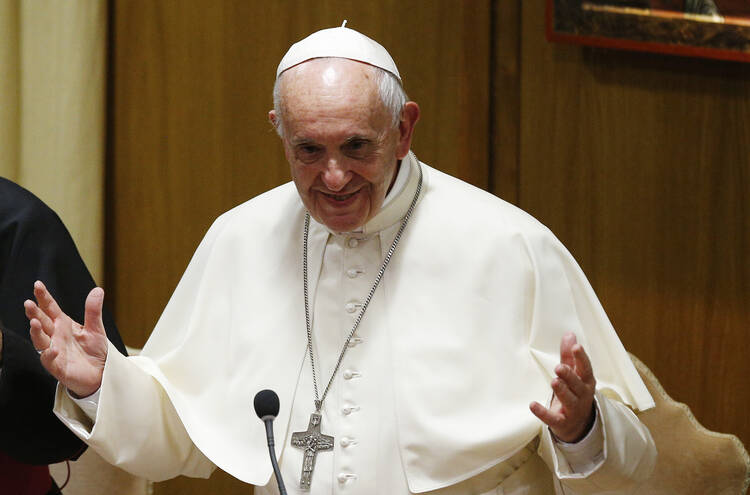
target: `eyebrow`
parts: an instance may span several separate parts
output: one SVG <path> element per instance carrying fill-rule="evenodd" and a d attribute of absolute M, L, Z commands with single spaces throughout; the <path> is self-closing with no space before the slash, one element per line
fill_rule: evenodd
<path fill-rule="evenodd" d="M 373 139 L 363 136 L 359 135 L 355 135 L 346 139 L 342 145 L 343 146 L 345 146 L 354 142 L 358 142 L 373 143 L 374 141 Z"/>
<path fill-rule="evenodd" d="M 305 145 L 319 145 L 316 141 L 306 138 L 295 138 L 297 139 L 292 139 L 291 144 L 296 147 L 298 146 Z"/>
<path fill-rule="evenodd" d="M 360 135 L 355 135 L 348 138 L 343 142 L 341 146 L 346 146 L 352 143 L 357 142 L 374 143 L 375 139 L 368 137 Z M 318 142 L 312 139 L 306 138 L 292 138 L 291 145 L 295 147 L 302 146 L 310 145 L 321 146 Z"/>

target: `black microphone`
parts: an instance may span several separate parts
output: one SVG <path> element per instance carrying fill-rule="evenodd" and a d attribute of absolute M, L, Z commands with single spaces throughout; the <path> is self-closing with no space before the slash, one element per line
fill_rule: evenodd
<path fill-rule="evenodd" d="M 280 406 L 278 395 L 274 391 L 266 389 L 259 392 L 255 395 L 254 402 L 254 409 L 259 418 L 264 422 L 266 430 L 267 440 L 271 462 L 281 495 L 287 495 L 276 457 L 274 446 L 273 421 L 278 414 Z"/>

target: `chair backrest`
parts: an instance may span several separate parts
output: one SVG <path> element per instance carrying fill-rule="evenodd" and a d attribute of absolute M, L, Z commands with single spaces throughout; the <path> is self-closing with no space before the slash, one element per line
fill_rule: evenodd
<path fill-rule="evenodd" d="M 658 459 L 654 473 L 639 493 L 654 495 L 745 495 L 750 485 L 750 458 L 744 446 L 736 436 L 709 431 L 700 424 L 686 405 L 675 401 L 666 393 L 656 377 L 641 361 L 631 354 L 631 359 L 655 401 L 657 407 L 637 414 L 639 418 L 649 429 L 654 439 L 658 452 Z"/>

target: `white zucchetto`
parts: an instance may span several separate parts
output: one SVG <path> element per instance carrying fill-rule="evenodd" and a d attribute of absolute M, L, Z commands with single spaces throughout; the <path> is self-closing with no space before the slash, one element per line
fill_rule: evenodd
<path fill-rule="evenodd" d="M 324 29 L 314 33 L 292 45 L 282 59 L 277 69 L 276 77 L 286 70 L 303 62 L 316 58 L 333 57 L 350 59 L 378 67 L 392 73 L 401 82 L 400 75 L 393 59 L 384 47 L 370 38 L 354 30 L 345 27 L 346 21 L 340 27 Z"/>

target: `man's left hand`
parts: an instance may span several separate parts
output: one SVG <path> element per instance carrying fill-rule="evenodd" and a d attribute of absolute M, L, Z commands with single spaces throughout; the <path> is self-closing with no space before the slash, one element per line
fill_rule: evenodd
<path fill-rule="evenodd" d="M 551 405 L 547 408 L 537 402 L 532 402 L 530 406 L 531 412 L 548 426 L 556 438 L 565 442 L 572 443 L 579 441 L 589 432 L 594 420 L 594 395 L 596 383 L 590 361 L 582 346 L 578 344 L 575 335 L 571 332 L 564 335 L 561 342 L 560 350 L 561 362 L 555 368 L 556 375 L 551 384 L 554 395 Z"/>

